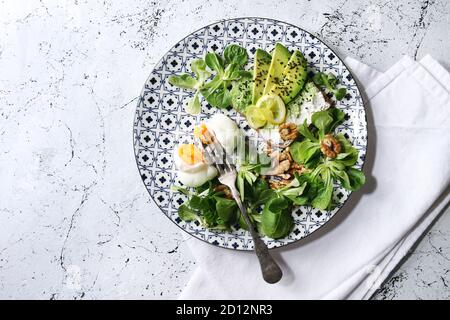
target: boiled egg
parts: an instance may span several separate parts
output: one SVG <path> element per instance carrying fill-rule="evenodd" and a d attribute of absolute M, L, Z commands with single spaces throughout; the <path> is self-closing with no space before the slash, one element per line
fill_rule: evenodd
<path fill-rule="evenodd" d="M 177 169 L 177 176 L 181 183 L 189 187 L 197 187 L 214 178 L 217 174 L 216 168 L 205 163 L 202 150 L 193 144 L 180 144 L 174 151 L 174 162 Z"/>
<path fill-rule="evenodd" d="M 234 121 L 224 114 L 219 113 L 213 115 L 210 119 L 205 122 L 207 129 L 213 132 L 217 139 L 224 148 L 227 154 L 232 154 L 236 148 L 237 144 L 237 139 L 240 131 L 237 125 Z"/>

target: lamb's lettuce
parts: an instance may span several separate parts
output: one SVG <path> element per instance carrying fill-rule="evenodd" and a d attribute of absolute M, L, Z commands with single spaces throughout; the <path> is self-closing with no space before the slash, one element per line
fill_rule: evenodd
<path fill-rule="evenodd" d="M 195 74 L 196 78 L 186 73 L 182 74 L 178 76 L 172 75 L 168 78 L 169 84 L 182 88 L 195 90 L 193 97 L 187 101 L 185 108 L 186 112 L 193 115 L 198 114 L 201 110 L 201 104 L 199 99 L 199 95 L 200 91 L 204 86 L 206 81 L 211 74 L 210 72 L 206 70 L 206 64 L 204 60 L 200 59 L 194 59 L 191 64 L 191 71 Z"/>
<path fill-rule="evenodd" d="M 341 100 L 345 97 L 346 93 L 346 89 L 344 87 L 338 88 L 337 87 L 338 80 L 334 74 L 330 73 L 326 74 L 327 73 L 318 72 L 313 76 L 313 80 L 316 85 L 324 87 L 329 91 L 332 92 L 337 100 Z"/>

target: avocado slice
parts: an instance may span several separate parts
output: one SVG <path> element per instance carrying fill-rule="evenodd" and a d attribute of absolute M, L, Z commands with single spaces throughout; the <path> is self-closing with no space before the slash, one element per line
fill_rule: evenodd
<path fill-rule="evenodd" d="M 291 55 L 289 51 L 286 47 L 279 43 L 277 43 L 273 51 L 271 63 L 269 68 L 269 72 L 266 81 L 263 94 L 269 93 L 272 88 L 280 83 L 282 76 L 283 71 L 287 64 Z"/>
<path fill-rule="evenodd" d="M 264 50 L 258 48 L 255 53 L 255 57 L 253 78 L 252 99 L 252 104 L 256 104 L 257 100 L 263 95 L 265 85 L 268 73 L 272 58 L 270 54 Z"/>
<path fill-rule="evenodd" d="M 271 88 L 270 93 L 276 94 L 280 96 L 286 104 L 290 102 L 300 91 L 303 87 L 305 83 L 307 76 L 307 63 L 305 58 L 301 52 L 297 50 L 295 50 L 289 60 L 283 71 L 281 79 L 279 83 Z"/>

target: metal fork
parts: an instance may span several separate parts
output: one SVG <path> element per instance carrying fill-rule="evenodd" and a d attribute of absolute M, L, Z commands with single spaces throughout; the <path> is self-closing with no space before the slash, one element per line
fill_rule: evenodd
<path fill-rule="evenodd" d="M 208 131 L 212 139 L 209 144 L 203 144 L 207 161 L 215 165 L 219 173 L 219 181 L 230 189 L 231 193 L 239 208 L 247 225 L 253 240 L 255 252 L 259 260 L 263 277 L 265 281 L 272 284 L 278 282 L 282 277 L 282 270 L 270 254 L 266 244 L 262 241 L 250 220 L 245 207 L 241 201 L 240 194 L 235 185 L 236 183 L 237 173 L 235 165 L 233 165 L 221 144 L 217 140 L 212 132 Z"/>

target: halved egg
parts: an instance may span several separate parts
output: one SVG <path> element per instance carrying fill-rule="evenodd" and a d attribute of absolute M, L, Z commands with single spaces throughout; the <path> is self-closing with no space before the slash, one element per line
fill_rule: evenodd
<path fill-rule="evenodd" d="M 234 121 L 224 114 L 219 113 L 215 114 L 203 124 L 194 128 L 194 134 L 197 138 L 205 135 L 206 130 L 212 131 L 220 143 L 228 154 L 232 154 L 235 149 L 236 149 L 238 136 L 239 134 L 239 129 L 237 125 Z"/>
<path fill-rule="evenodd" d="M 197 187 L 214 178 L 217 174 L 216 168 L 205 163 L 202 150 L 193 144 L 181 144 L 174 150 L 174 162 L 177 169 L 177 175 L 180 182 L 189 187 Z"/>

